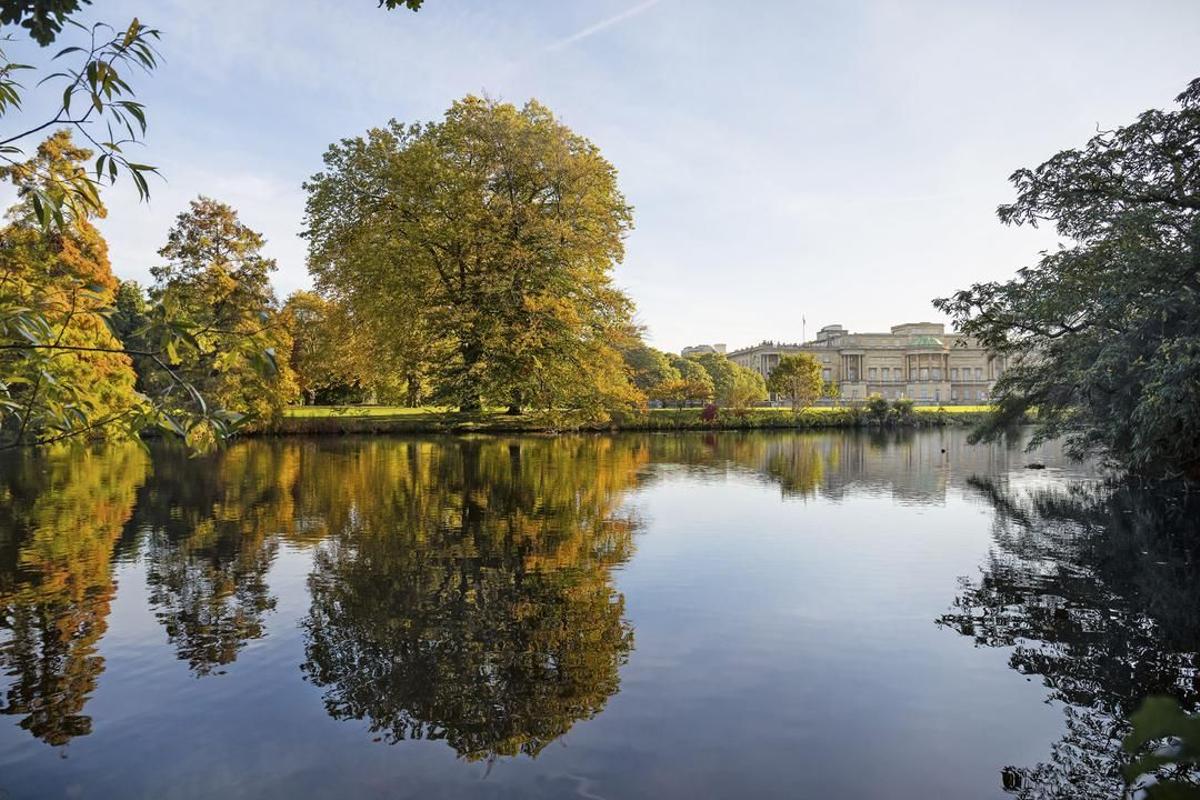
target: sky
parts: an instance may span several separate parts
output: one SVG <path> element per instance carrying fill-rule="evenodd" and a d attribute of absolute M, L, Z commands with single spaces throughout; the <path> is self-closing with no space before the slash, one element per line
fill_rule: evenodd
<path fill-rule="evenodd" d="M 394 118 L 408 122 L 438 119 L 452 101 L 472 92 L 519 104 L 535 97 L 597 146 L 615 166 L 636 219 L 615 281 L 632 296 L 651 344 L 673 352 L 688 344 L 724 342 L 732 348 L 769 340 L 795 341 L 829 323 L 872 332 L 906 321 L 943 321 L 929 301 L 976 281 L 1005 279 L 1058 242 L 1052 230 L 1002 227 L 994 209 L 1014 196 L 1007 176 L 1152 108 L 1166 108 L 1200 70 L 1200 4 L 1194 0 L 989 2 L 717 0 L 427 0 L 421 12 L 379 10 L 374 0 L 99 0 L 84 15 L 125 25 L 133 15 L 162 30 L 163 67 L 133 83 L 151 123 L 140 160 L 161 168 L 149 203 L 140 203 L 128 183 L 105 191 L 110 216 L 101 223 L 117 275 L 146 282 L 175 215 L 200 193 L 229 203 L 268 240 L 266 252 L 279 262 L 274 282 L 280 296 L 310 286 L 301 231 L 305 180 L 319 169 L 326 146 Z"/>

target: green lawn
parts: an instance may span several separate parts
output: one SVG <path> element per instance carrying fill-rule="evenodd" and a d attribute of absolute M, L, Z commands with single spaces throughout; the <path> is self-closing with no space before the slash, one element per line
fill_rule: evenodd
<path fill-rule="evenodd" d="M 304 419 L 347 417 L 359 418 L 364 417 L 411 417 L 437 415 L 449 413 L 453 410 L 447 407 L 426 406 L 413 408 L 400 406 L 378 406 L 350 405 L 348 406 L 292 406 L 284 410 L 285 417 Z M 494 409 L 483 413 L 501 413 L 504 409 Z"/>

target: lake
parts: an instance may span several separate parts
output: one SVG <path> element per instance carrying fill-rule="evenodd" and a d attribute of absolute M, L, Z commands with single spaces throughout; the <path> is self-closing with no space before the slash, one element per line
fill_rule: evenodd
<path fill-rule="evenodd" d="M 6 454 L 0 464 L 0 798 L 896 798 L 1091 797 L 1118 790 L 1124 716 L 1148 693 L 1171 693 L 1193 708 L 1200 697 L 1200 591 L 1195 584 L 1198 513 L 1130 491 L 1099 492 L 1092 469 L 1066 461 L 1056 447 L 971 446 L 960 429 L 912 432 L 736 433 L 542 437 L 310 438 L 241 441 L 201 458 L 162 446 Z"/>

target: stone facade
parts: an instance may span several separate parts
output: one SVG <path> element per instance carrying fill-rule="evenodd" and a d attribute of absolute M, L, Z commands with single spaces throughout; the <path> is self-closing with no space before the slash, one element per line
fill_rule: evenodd
<path fill-rule="evenodd" d="M 862 400 L 876 394 L 889 399 L 908 398 L 919 404 L 978 404 L 987 402 L 994 384 L 1004 368 L 1003 358 L 986 351 L 972 338 L 945 331 L 944 325 L 935 323 L 909 323 L 893 326 L 889 333 L 850 333 L 839 325 L 829 325 L 819 331 L 815 340 L 792 344 L 769 342 L 729 352 L 730 359 L 767 377 L 782 356 L 804 352 L 812 355 L 822 364 L 823 379 L 837 383 L 843 400 Z"/>

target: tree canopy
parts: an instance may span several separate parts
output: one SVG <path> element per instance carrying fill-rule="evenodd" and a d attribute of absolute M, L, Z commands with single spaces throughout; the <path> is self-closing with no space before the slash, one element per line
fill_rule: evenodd
<path fill-rule="evenodd" d="M 320 291 L 345 302 L 358 319 L 375 321 L 385 336 L 399 339 L 412 330 L 422 349 L 413 355 L 429 370 L 437 395 L 465 410 L 478 410 L 485 402 L 513 407 L 566 408 L 597 412 L 638 401 L 612 337 L 630 324 L 631 302 L 612 284 L 612 268 L 623 258 L 623 240 L 632 223 L 631 210 L 617 186 L 615 170 L 592 143 L 571 131 L 535 100 L 520 107 L 471 96 L 454 103 L 441 121 L 407 126 L 397 122 L 331 146 L 325 156 L 325 169 L 307 182 L 306 235 L 310 243 L 309 266 Z"/>
<path fill-rule="evenodd" d="M 30 37 L 41 46 L 45 47 L 53 42 L 61 32 L 64 24 L 70 15 L 79 10 L 81 4 L 90 5 L 92 0 L 0 0 L 0 24 L 7 25 L 15 24 L 28 30 Z"/>
<path fill-rule="evenodd" d="M 622 354 L 630 373 L 630 377 L 635 387 L 645 393 L 650 394 L 658 387 L 667 382 L 677 381 L 681 379 L 679 371 L 672 365 L 670 356 L 646 344 L 639 335 L 631 335 L 629 342 L 622 346 Z"/>
<path fill-rule="evenodd" d="M 344 395 L 361 384 L 358 365 L 361 342 L 357 341 L 353 327 L 341 306 L 313 292 L 298 291 L 290 295 L 284 307 L 287 323 L 292 333 L 292 345 L 289 362 L 301 394 L 308 403 L 328 401 L 331 395 Z"/>
<path fill-rule="evenodd" d="M 992 393 L 998 408 L 994 421 L 981 435 L 993 437 L 1032 408 L 1037 412 L 1037 441 L 1064 436 L 1074 454 L 1101 453 L 1137 473 L 1200 474 L 1200 81 L 1196 79 L 1178 98 L 1178 109 L 1146 111 L 1131 124 L 1095 135 L 1083 148 L 1062 151 L 1035 169 L 1020 169 L 1011 176 L 1018 198 L 998 211 L 1001 221 L 1019 226 L 1051 222 L 1068 241 L 1007 281 L 980 283 L 934 303 L 941 310 L 951 314 L 962 333 L 978 337 L 988 348 L 1009 356 L 1009 366 Z"/>
<path fill-rule="evenodd" d="M 35 81 L 36 66 L 13 62 L 0 50 L 0 117 L 8 128 L 0 138 L 0 157 L 5 178 L 15 185 L 19 199 L 0 266 L 7 278 L 0 285 L 0 447 L 133 432 L 152 427 L 179 433 L 201 426 L 222 436 L 227 430 L 227 415 L 205 402 L 195 388 L 172 373 L 162 360 L 167 351 L 189 342 L 190 333 L 180 321 L 140 316 L 135 330 L 130 314 L 115 314 L 112 279 L 103 241 L 89 221 L 105 215 L 99 187 L 127 173 L 142 199 L 149 198 L 148 177 L 156 168 L 130 160 L 125 153 L 145 135 L 147 117 L 130 84 L 133 71 L 153 72 L 159 60 L 155 45 L 160 33 L 135 19 L 121 29 L 99 22 L 87 27 L 71 17 L 91 0 L 0 0 L 0 24 L 22 26 L 44 48 L 71 25 L 76 39 L 51 58 L 55 71 Z M 120 373 L 131 357 L 143 376 L 153 365 L 168 377 L 157 385 L 165 393 L 191 394 L 195 407 L 184 414 L 138 392 Z M 56 126 L 62 127 L 41 143 L 34 157 L 26 158 L 27 142 Z M 32 107 L 50 111 L 33 119 L 18 114 L 33 94 Z M 70 138 L 72 133 L 91 147 L 77 147 Z M 29 92 L 28 87 L 51 87 L 48 92 Z M 90 170 L 81 162 L 96 155 Z M 139 380 L 136 389 L 145 391 L 147 381 Z"/>
<path fill-rule="evenodd" d="M 276 418 L 298 391 L 287 357 L 291 351 L 291 337 L 268 278 L 276 268 L 275 261 L 262 255 L 263 237 L 240 222 L 233 207 L 202 196 L 178 215 L 165 246 L 159 252 L 166 262 L 150 270 L 157 281 L 151 293 L 164 315 L 189 329 L 188 347 L 172 349 L 170 360 L 172 371 L 198 390 L 177 400 L 188 404 L 213 402 L 230 413 L 245 416 L 260 422 Z"/>
<path fill-rule="evenodd" d="M 765 381 L 759 373 L 737 364 L 720 353 L 703 353 L 688 357 L 702 367 L 707 373 L 712 385 L 712 396 L 717 404 L 735 409 L 742 410 L 769 397 Z"/>
<path fill-rule="evenodd" d="M 28 196 L 43 227 L 63 227 L 65 216 L 95 213 L 102 207 L 98 192 L 102 182 L 115 183 L 121 174 L 128 174 L 142 199 L 149 198 L 148 175 L 155 173 L 157 168 L 128 159 L 126 151 L 143 140 L 147 123 L 145 111 L 129 83 L 131 71 L 151 72 L 159 65 L 155 45 L 161 33 L 135 19 L 121 29 L 99 22 L 87 28 L 69 18 L 79 10 L 81 0 L 0 0 L 0 24 L 20 24 L 43 47 L 54 41 L 68 23 L 80 30 L 77 43 L 62 49 L 51 59 L 57 69 L 38 81 L 19 80 L 23 72 L 36 72 L 35 66 L 13 62 L 0 50 L 0 119 L 11 120 L 10 112 L 20 110 L 26 97 L 25 84 L 56 87 L 46 93 L 53 101 L 48 119 L 26 120 L 0 135 L 0 161 L 17 168 L 24 153 L 23 142 L 53 126 L 66 127 L 89 144 L 97 154 L 94 169 L 55 173 L 43 170 L 36 159 L 24 163 L 25 170 L 11 175 L 24 197 Z"/>
<path fill-rule="evenodd" d="M 135 378 L 132 363 L 108 325 L 107 311 L 115 299 L 117 284 L 109 263 L 106 244 L 91 218 L 104 213 L 103 206 L 72 216 L 56 236 L 46 236 L 29 195 L 11 210 L 9 224 L 0 231 L 0 444 L 24 444 L 45 442 L 106 426 L 126 431 L 142 416 L 144 402 L 134 391 Z M 0 176 L 11 177 L 12 173 L 64 175 L 85 169 L 81 164 L 91 153 L 75 145 L 69 133 L 63 130 L 42 143 L 33 162 L 0 170 Z"/>
<path fill-rule="evenodd" d="M 771 373 L 767 381 L 768 390 L 790 400 L 794 409 L 798 410 L 811 406 L 820 398 L 824 387 L 821 364 L 812 356 L 806 353 L 799 353 L 791 356 L 783 356 Z"/>

